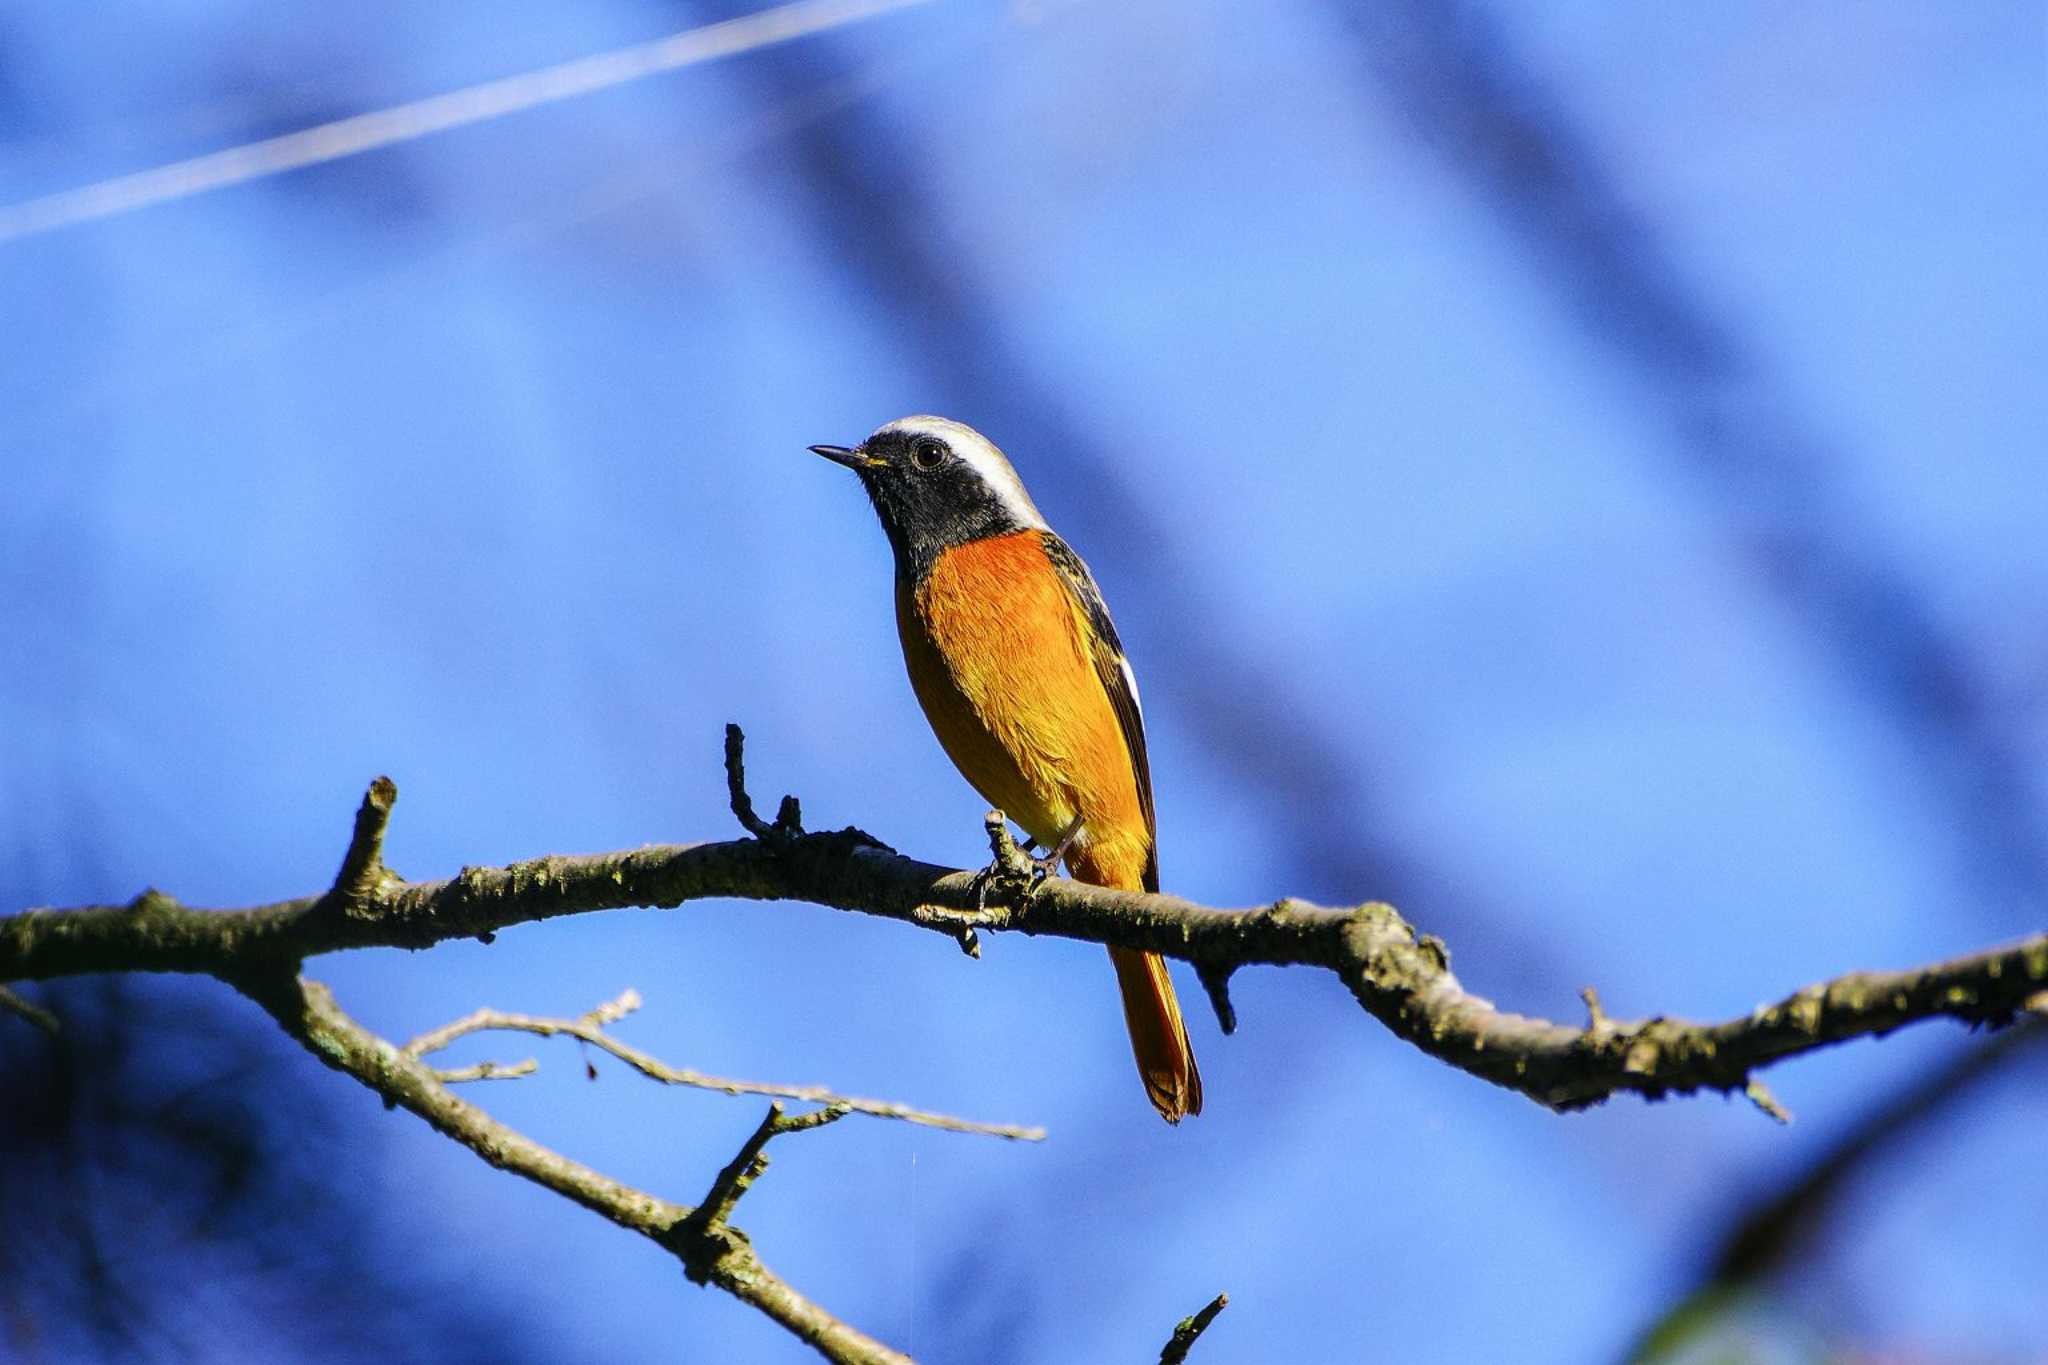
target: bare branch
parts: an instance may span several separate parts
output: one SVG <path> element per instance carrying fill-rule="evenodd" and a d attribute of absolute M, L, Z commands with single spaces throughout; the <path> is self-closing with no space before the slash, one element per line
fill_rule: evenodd
<path fill-rule="evenodd" d="M 1990 1076 L 2023 1061 L 2037 1061 L 2048 1045 L 2048 1023 L 2029 1019 L 1943 1063 L 1882 1101 L 1819 1151 L 1819 1157 L 1784 1186 L 1743 1209 L 1718 1238 L 1697 1282 L 1658 1317 L 1628 1353 L 1630 1361 L 1668 1361 L 1692 1353 L 1698 1338 L 1737 1297 L 1779 1273 L 1818 1237 L 1847 1189 L 1868 1176 L 1872 1165 Z"/>
<path fill-rule="evenodd" d="M 56 1036 L 61 1030 L 60 1022 L 55 1014 L 5 987 L 0 987 L 0 1010 L 15 1013 L 51 1036 Z"/>
<path fill-rule="evenodd" d="M 1160 1356 L 1160 1365 L 1181 1365 L 1186 1359 L 1191 1347 L 1228 1304 L 1228 1293 L 1219 1293 L 1213 1300 L 1195 1314 L 1179 1322 L 1167 1344 L 1163 1347 Z"/>
<path fill-rule="evenodd" d="M 1952 620 L 1901 561 L 1856 531 L 1854 479 L 1860 453 L 1815 417 L 1711 283 L 1691 273 L 1620 158 L 1611 158 L 1562 87 L 1545 79 L 1541 58 L 1515 41 L 1516 28 L 1484 6 L 1406 0 L 1392 4 L 1330 4 L 1363 63 L 1397 100 L 1401 117 L 1527 246 L 1522 258 L 1612 359 L 1653 421 L 1672 420 L 1669 438 L 1639 446 L 1674 462 L 1719 515 L 1721 540 L 1758 585 L 1801 616 L 1801 634 L 1832 655 L 1843 681 L 1879 705 L 1876 715 L 1918 759 L 1913 769 L 1941 803 L 1968 855 L 1960 861 L 1977 890 L 1971 902 L 2039 905 L 2048 870 L 2048 828 L 2036 797 L 2030 735 L 2015 723 L 2027 710 L 1998 704 Z M 835 216 L 859 223 L 860 209 L 834 202 Z"/>
<path fill-rule="evenodd" d="M 235 984 L 322 1062 L 357 1079 L 391 1104 L 411 1111 L 488 1162 L 571 1199 L 621 1227 L 640 1234 L 676 1255 L 695 1281 L 714 1285 L 759 1309 L 830 1360 L 851 1365 L 906 1365 L 908 1358 L 843 1322 L 778 1277 L 759 1259 L 745 1235 L 721 1221 L 700 1231 L 699 1211 L 625 1185 L 536 1142 L 455 1095 L 440 1075 L 418 1058 L 365 1029 L 340 1009 L 328 987 L 304 978 L 273 974 L 244 977 Z M 789 1122 L 800 1127 L 830 1121 L 807 1114 Z"/>
<path fill-rule="evenodd" d="M 586 1028 L 594 1031 L 623 1018 L 642 1007 L 643 1001 L 636 989 L 629 987 L 612 1000 L 603 1003 L 574 1020 L 541 1019 L 522 1015 L 514 1015 L 484 1007 L 439 1028 L 417 1036 L 402 1049 L 412 1056 L 421 1057 L 444 1049 L 464 1036 L 489 1029 L 521 1029 L 547 1037 Z M 521 1022 L 505 1023 L 500 1020 L 515 1020 Z"/>
<path fill-rule="evenodd" d="M 1236 1012 L 1229 996 L 1229 979 L 1235 968 L 1235 964 L 1211 961 L 1203 961 L 1196 964 L 1198 977 L 1217 1017 L 1220 1030 L 1226 1035 L 1234 1034 L 1237 1024 Z"/>
<path fill-rule="evenodd" d="M 1800 990 L 1738 1018 L 1705 1025 L 1662 1016 L 1628 1022 L 1599 1016 L 1580 1028 L 1504 1011 L 1461 987 L 1441 940 L 1417 931 L 1388 904 L 1327 908 L 1285 899 L 1251 910 L 1221 910 L 1185 900 L 1051 879 L 1027 897 L 983 876 L 902 857 L 859 830 L 801 834 L 793 820 L 764 826 L 772 837 L 571 857 L 545 857 L 499 869 L 469 868 L 446 882 L 379 882 L 364 901 L 337 915 L 323 894 L 237 912 L 196 910 L 152 890 L 127 906 L 31 911 L 0 919 L 0 981 L 122 970 L 189 971 L 226 976 L 291 968 L 308 955 L 369 946 L 419 947 L 567 914 L 630 906 L 674 906 L 701 899 L 792 899 L 904 921 L 960 939 L 962 928 L 1055 936 L 1161 952 L 1209 974 L 1256 964 L 1316 966 L 1337 973 L 1364 1009 L 1405 1040 L 1444 1061 L 1558 1110 L 1585 1107 L 1621 1091 L 1653 1097 L 1702 1089 L 1747 1093 L 1753 1072 L 1785 1057 L 1939 1016 L 1975 1025 L 2002 1025 L 2048 989 L 2048 933 L 1912 970 L 1853 973 Z M 739 775 L 737 732 L 731 734 L 729 771 Z"/>
<path fill-rule="evenodd" d="M 975 927 L 976 919 L 944 908 L 918 905 L 910 910 L 907 917 L 918 926 L 946 934 L 954 938 L 966 956 L 978 960 L 981 956 L 979 938 Z"/>
<path fill-rule="evenodd" d="M 1606 1014 L 1596 987 L 1589 985 L 1581 989 L 1580 996 L 1587 1008 L 1588 1018 L 1587 1027 L 1589 1031 L 1596 1032 L 1612 1027 L 1611 1021 Z"/>
<path fill-rule="evenodd" d="M 759 840 L 778 841 L 802 834 L 800 804 L 794 795 L 784 795 L 775 821 L 772 825 L 758 818 L 745 785 L 743 754 L 744 736 L 738 724 L 728 723 L 725 728 L 724 753 L 730 808 L 742 827 Z"/>
<path fill-rule="evenodd" d="M 530 1058 L 509 1064 L 486 1061 L 467 1067 L 435 1070 L 436 1077 L 445 1084 L 463 1083 L 482 1080 L 514 1079 L 534 1074 L 538 1071 L 538 1060 Z"/>
<path fill-rule="evenodd" d="M 245 911 L 195 910 L 152 888 L 125 905 L 32 910 L 0 919 L 0 982 L 104 971 L 171 971 L 213 974 L 258 1002 L 310 1051 L 486 1158 L 654 1240 L 679 1258 L 689 1276 L 750 1302 L 834 1361 L 901 1361 L 906 1359 L 836 1319 L 768 1271 L 727 1218 L 765 1166 L 768 1139 L 859 1112 L 1019 1138 L 1038 1134 L 957 1120 L 819 1089 L 735 1081 L 671 1067 L 603 1031 L 640 1004 L 631 990 L 575 1020 L 481 1010 L 399 1048 L 355 1025 L 297 966 L 308 955 L 372 946 L 420 947 L 561 915 L 716 898 L 792 899 L 904 921 L 973 947 L 980 929 L 1050 935 L 1159 952 L 1193 963 L 1227 1029 L 1233 1020 L 1225 985 L 1234 970 L 1254 964 L 1315 966 L 1338 974 L 1368 1014 L 1428 1054 L 1557 1109 L 1583 1108 L 1617 1092 L 1739 1091 L 1777 1118 L 1786 1114 L 1752 1072 L 1782 1058 L 1936 1016 L 1995 1026 L 2048 1004 L 2048 934 L 1909 971 L 1850 973 L 1719 1024 L 1611 1019 L 1589 989 L 1586 1026 L 1577 1028 L 1502 1011 L 1459 985 L 1444 944 L 1380 902 L 1333 909 L 1285 899 L 1244 912 L 1055 879 L 1036 885 L 999 812 L 988 823 L 995 868 L 976 874 L 906 859 L 857 829 L 806 834 L 795 798 L 785 798 L 775 823 L 760 821 L 745 793 L 740 733 L 727 731 L 727 771 L 734 812 L 752 836 L 734 841 L 535 860 L 499 869 L 468 868 L 447 881 L 408 884 L 382 868 L 381 839 L 397 791 L 382 778 L 367 793 L 333 889 Z M 451 1083 L 527 1073 L 530 1063 L 435 1070 L 423 1058 L 457 1038 L 490 1028 L 576 1037 L 665 1082 L 823 1103 L 826 1108 L 788 1118 L 777 1105 L 695 1210 L 625 1186 L 523 1137 L 453 1095 Z M 1222 1307 L 1221 1297 L 1175 1334 L 1181 1354 Z"/>
<path fill-rule="evenodd" d="M 1777 1099 L 1760 1078 L 1750 1077 L 1744 1089 L 1745 1096 L 1762 1112 L 1779 1123 L 1789 1125 L 1792 1121 L 1792 1115 Z"/>
<path fill-rule="evenodd" d="M 396 784 L 387 776 L 379 776 L 370 783 L 357 812 L 351 839 L 333 887 L 334 894 L 351 903 L 365 901 L 388 874 L 382 863 L 383 839 L 397 795 Z"/>
<path fill-rule="evenodd" d="M 567 1035 L 604 1050 L 650 1078 L 663 1083 L 713 1090 L 727 1094 L 772 1096 L 950 1131 L 1029 1141 L 1044 1140 L 1043 1127 L 983 1123 L 918 1109 L 898 1102 L 844 1095 L 821 1086 L 785 1085 L 719 1077 L 670 1065 L 605 1033 L 600 1024 L 640 1006 L 638 992 L 629 990 L 614 1001 L 576 1019 L 553 1018 L 482 1008 L 406 1044 L 402 1051 L 415 1058 L 440 1050 L 459 1038 L 483 1030 L 521 1031 L 544 1037 Z"/>
<path fill-rule="evenodd" d="M 726 1225 L 734 1206 L 770 1164 L 763 1148 L 775 1136 L 824 1126 L 845 1117 L 849 1109 L 836 1105 L 794 1116 L 786 1115 L 779 1102 L 771 1102 L 766 1116 L 730 1163 L 721 1170 L 704 1199 L 687 1221 L 699 1240 L 710 1239 Z M 708 1274 L 686 1260 L 686 1271 L 694 1281 L 703 1282 Z"/>

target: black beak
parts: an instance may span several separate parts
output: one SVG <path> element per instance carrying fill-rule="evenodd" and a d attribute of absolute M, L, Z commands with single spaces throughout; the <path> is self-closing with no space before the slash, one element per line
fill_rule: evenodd
<path fill-rule="evenodd" d="M 820 444 L 808 447 L 812 452 L 849 468 L 859 470 L 869 463 L 867 457 L 859 450 L 841 446 Z"/>

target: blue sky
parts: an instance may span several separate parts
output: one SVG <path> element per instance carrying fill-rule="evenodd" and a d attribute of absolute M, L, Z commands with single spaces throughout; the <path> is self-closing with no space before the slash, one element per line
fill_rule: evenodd
<path fill-rule="evenodd" d="M 0 508 L 0 724 L 14 904 L 119 900 L 152 883 L 198 904 L 243 904 L 318 887 L 370 775 L 400 782 L 390 861 L 418 878 L 539 854 L 726 837 L 719 727 L 745 725 L 757 800 L 796 790 L 814 827 L 857 824 L 918 857 L 978 863 L 982 806 L 931 740 L 900 672 L 884 542 L 852 480 L 803 453 L 915 410 L 960 417 L 994 437 L 1101 580 L 1145 691 L 1167 889 L 1216 904 L 1386 898 L 1451 944 L 1462 979 L 1510 1009 L 1573 1018 L 1586 983 L 1618 1014 L 1726 1015 L 1844 969 L 1907 965 L 2039 929 L 2048 856 L 2048 437 L 2044 28 L 2038 6 L 1470 6 L 1436 25 L 1417 7 L 945 4 L 385 151 L 0 247 L 0 306 L 16 324 L 0 399 L 12 494 Z M 1039 1149 L 855 1121 L 786 1142 L 740 1218 L 770 1263 L 854 1323 L 935 1361 L 1140 1360 L 1217 1289 L 1233 1299 L 1198 1359 L 1610 1359 L 1687 1284 L 1733 1211 L 1791 1177 L 1882 1098 L 1971 1042 L 1936 1025 L 1775 1069 L 1791 1129 L 1716 1097 L 1556 1117 L 1395 1044 L 1327 978 L 1246 973 L 1235 1038 L 1194 1017 L 1209 1112 L 1169 1132 L 1131 1077 L 1108 966 L 1086 945 L 995 939 L 977 965 L 937 938 L 808 906 L 718 905 L 585 917 L 419 954 L 364 953 L 312 965 L 366 1023 L 402 1038 L 483 1005 L 573 1015 L 634 985 L 648 1004 L 618 1032 L 680 1066 L 835 1087 L 1052 1131 Z M 730 11 L 624 2 L 531 13 L 467 2 L 314 15 L 232 4 L 115 12 L 30 2 L 0 18 L 0 203 L 671 32 Z M 2028 1359 L 2041 1260 L 2038 1065 L 1974 1093 L 1856 1186 L 1814 1251 L 1734 1331 L 1794 1354 L 1819 1342 L 1939 1358 Z M 560 1359 L 808 1359 L 755 1313 L 686 1285 L 664 1256 L 351 1092 L 343 1126 L 412 1247 L 516 1298 L 528 1340 Z M 480 1094 L 502 1118 L 620 1178 L 691 1201 L 760 1117 L 753 1103 L 662 1091 L 547 1048 L 541 1076 Z M 1515 126 L 1568 130 L 1570 211 L 1541 196 L 1540 146 L 1497 140 Z M 1958 682 L 1938 696 L 1896 678 L 1933 649 Z M 303 1058 L 292 1084 L 349 1087 Z"/>

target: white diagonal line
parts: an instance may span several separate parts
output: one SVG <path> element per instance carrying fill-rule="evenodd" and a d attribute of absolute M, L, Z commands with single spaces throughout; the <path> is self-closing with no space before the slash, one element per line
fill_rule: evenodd
<path fill-rule="evenodd" d="M 0 208 L 0 244 L 33 235 L 352 155 L 631 82 L 652 75 L 762 48 L 931 0 L 798 0 L 792 3 L 623 48 L 508 77 L 6 206 Z"/>

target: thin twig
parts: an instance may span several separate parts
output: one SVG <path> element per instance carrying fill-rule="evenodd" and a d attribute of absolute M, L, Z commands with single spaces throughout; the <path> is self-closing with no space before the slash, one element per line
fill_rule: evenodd
<path fill-rule="evenodd" d="M 1160 1354 L 1160 1365 L 1181 1365 L 1186 1359 L 1191 1347 L 1228 1304 L 1228 1293 L 1221 1293 L 1195 1314 L 1180 1321 Z"/>
<path fill-rule="evenodd" d="M 769 839 L 773 833 L 772 827 L 758 817 L 746 788 L 743 756 L 744 736 L 738 724 L 728 723 L 725 728 L 724 763 L 728 786 L 729 801 L 732 812 L 744 829 L 758 839 Z"/>
<path fill-rule="evenodd" d="M 742 826 L 758 840 L 781 843 L 803 834 L 800 803 L 794 795 L 785 795 L 781 800 L 776 820 L 771 824 L 758 818 L 746 788 L 743 756 L 744 736 L 738 725 L 730 723 L 725 726 L 724 761 L 731 810 Z"/>
<path fill-rule="evenodd" d="M 0 1008 L 18 1015 L 51 1036 L 57 1036 L 62 1028 L 60 1022 L 55 1014 L 6 987 L 0 985 Z"/>
<path fill-rule="evenodd" d="M 577 1019 L 555 1018 L 483 1008 L 412 1040 L 401 1050 L 415 1059 L 442 1049 L 461 1037 L 484 1030 L 519 1031 L 546 1037 L 565 1035 L 599 1047 L 655 1081 L 717 1091 L 731 1095 L 764 1095 L 808 1103 L 955 1132 L 993 1136 L 1012 1140 L 1039 1141 L 1046 1137 L 1043 1127 L 984 1123 L 919 1109 L 898 1102 L 845 1095 L 821 1086 L 787 1085 L 726 1078 L 672 1066 L 604 1032 L 600 1023 L 623 1015 L 640 1004 L 638 993 L 630 990 L 617 999 Z"/>
<path fill-rule="evenodd" d="M 1226 1035 L 1234 1034 L 1237 1026 L 1236 1013 L 1229 994 L 1229 981 L 1234 969 L 1231 964 L 1202 960 L 1195 963 L 1197 975 L 1214 1010 L 1220 1030 Z"/>
<path fill-rule="evenodd" d="M 392 1104 L 413 1112 L 490 1163 L 561 1195 L 673 1252 L 690 1273 L 755 1307 L 830 1360 L 846 1365 L 909 1365 L 908 1358 L 834 1316 L 768 1269 L 742 1233 L 721 1223 L 710 1236 L 691 1237 L 695 1210 L 621 1183 L 540 1144 L 457 1096 L 428 1064 L 370 1032 L 343 1012 L 325 985 L 286 974 L 250 975 L 234 983 L 324 1064 L 348 1074 Z"/>
<path fill-rule="evenodd" d="M 435 1069 L 435 1076 L 445 1084 L 463 1083 L 484 1080 L 512 1079 L 534 1074 L 538 1069 L 538 1060 L 529 1058 L 510 1064 L 484 1061 L 465 1068 Z"/>
<path fill-rule="evenodd" d="M 1589 1032 L 1598 1032 L 1611 1027 L 1611 1021 L 1606 1014 L 1597 990 L 1593 985 L 1587 985 L 1581 989 L 1580 995 L 1587 1009 L 1587 1028 Z"/>
<path fill-rule="evenodd" d="M 481 1030 L 524 1026 L 495 1022 L 499 1017 L 523 1019 L 527 1016 L 512 1016 L 487 1008 L 481 1008 L 446 1025 L 418 1036 L 405 1044 L 403 1050 L 412 1056 L 420 1057 L 442 1050 L 460 1038 Z M 573 1021 L 547 1020 L 551 1027 L 544 1031 L 530 1027 L 524 1030 L 547 1036 L 568 1032 L 575 1026 L 599 1028 L 622 1019 L 642 1007 L 643 1001 L 636 989 L 629 987 L 616 997 L 599 1005 Z"/>
<path fill-rule="evenodd" d="M 941 907 L 919 906 L 912 908 L 907 917 L 913 924 L 948 935 L 955 939 L 965 955 L 978 960 L 981 956 L 979 939 L 976 926 L 981 922 L 981 912 L 965 914 Z"/>
<path fill-rule="evenodd" d="M 372 894 L 386 874 L 382 859 L 382 848 L 385 834 L 398 793 L 391 777 L 379 775 L 369 784 L 356 815 L 352 835 L 333 888 L 336 895 L 348 903 L 361 902 Z"/>
<path fill-rule="evenodd" d="M 1975 1025 L 2005 1025 L 2048 989 L 2048 933 L 1905 971 L 1855 972 L 1804 988 L 1742 1016 L 1707 1025 L 1664 1016 L 1577 1027 L 1507 1012 L 1466 990 L 1451 970 L 1446 946 L 1382 902 L 1335 909 L 1288 899 L 1250 910 L 1221 910 L 1181 899 L 1051 879 L 1029 895 L 985 877 L 901 857 L 858 829 L 577 856 L 549 856 L 502 868 L 468 868 L 448 881 L 408 883 L 385 879 L 347 915 L 328 914 L 326 893 L 243 911 L 200 911 L 153 890 L 126 905 L 35 910 L 0 918 L 0 981 L 126 970 L 199 972 L 222 976 L 338 950 L 374 946 L 420 947 L 566 914 L 724 898 L 798 900 L 910 922 L 958 937 L 960 928 L 1020 931 L 1158 952 L 1216 970 L 1257 964 L 1314 966 L 1337 973 L 1363 1009 L 1404 1040 L 1443 1061 L 1558 1110 L 1582 1108 L 1621 1092 L 1655 1097 L 1704 1089 L 1745 1094 L 1755 1071 L 1787 1057 L 1940 1016 Z M 713 1079 L 713 1089 L 744 1085 Z"/>
<path fill-rule="evenodd" d="M 1777 1099 L 1761 1078 L 1752 1076 L 1745 1085 L 1744 1096 L 1766 1115 L 1781 1124 L 1788 1125 L 1792 1122 L 1792 1115 Z"/>
<path fill-rule="evenodd" d="M 844 1105 L 835 1105 L 793 1116 L 786 1115 L 779 1102 L 771 1102 L 767 1114 L 736 1155 L 721 1171 L 689 1220 L 701 1234 L 725 1225 L 738 1201 L 766 1169 L 769 1163 L 764 1149 L 768 1141 L 775 1136 L 817 1128 L 838 1121 L 851 1111 Z"/>

